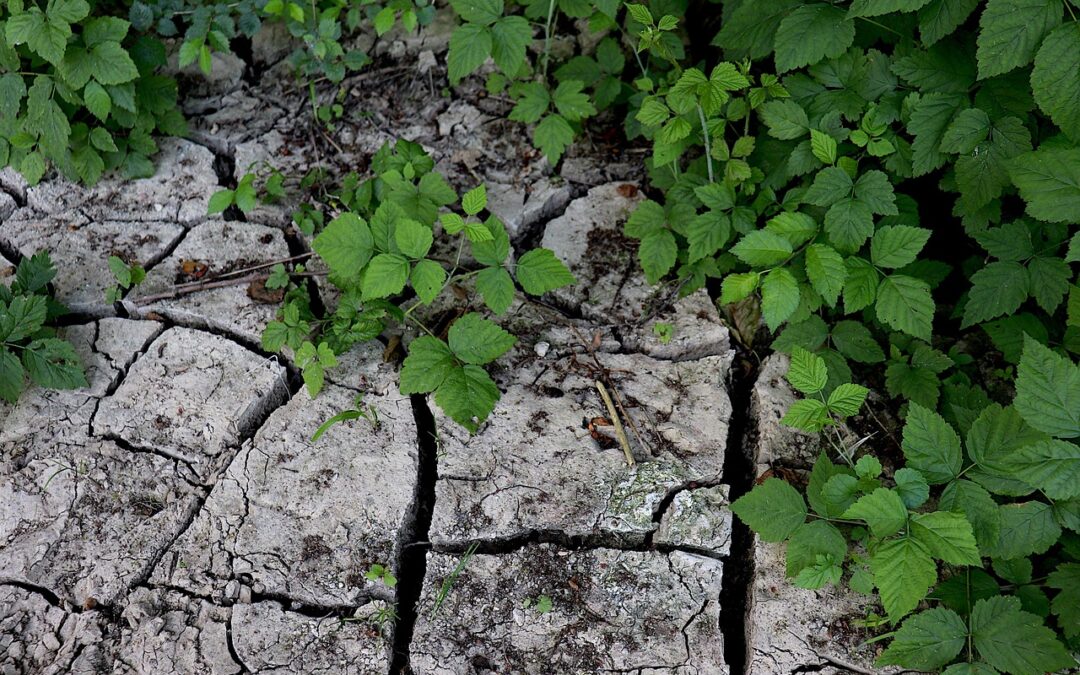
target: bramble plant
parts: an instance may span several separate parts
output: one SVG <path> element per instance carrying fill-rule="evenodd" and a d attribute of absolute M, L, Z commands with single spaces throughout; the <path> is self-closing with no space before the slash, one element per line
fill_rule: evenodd
<path fill-rule="evenodd" d="M 400 140 L 393 148 L 387 144 L 373 158 L 374 177 L 361 181 L 355 176 L 346 177 L 337 198 L 342 211 L 324 226 L 311 244 L 329 270 L 329 281 L 342 291 L 338 304 L 324 319 L 314 315 L 304 285 L 289 283 L 284 306 L 262 335 L 263 348 L 276 352 L 286 347 L 293 351 L 310 396 L 316 396 L 324 385 L 325 371 L 338 363 L 336 357 L 357 343 L 376 338 L 392 323 L 409 323 L 426 334 L 411 341 L 399 375 L 402 394 L 430 394 L 448 416 L 474 433 L 491 411 L 501 394 L 484 368 L 512 347 L 516 339 L 492 321 L 474 312 L 463 315 L 450 326 L 445 340 L 417 318 L 416 311 L 431 304 L 449 287 L 471 279 L 487 308 L 495 315 L 507 312 L 514 300 L 518 284 L 526 293 L 537 296 L 575 281 L 571 274 L 549 249 L 536 248 L 511 261 L 509 237 L 502 222 L 493 215 L 480 219 L 488 203 L 483 184 L 460 197 L 434 169 L 434 161 L 416 144 Z M 435 246 L 436 221 L 455 252 L 452 259 L 443 259 Z M 218 192 L 210 204 L 233 203 L 239 190 Z M 466 265 L 463 256 L 467 244 L 475 265 Z M 278 288 L 284 281 L 284 270 L 272 275 Z M 358 409 L 344 418 L 349 419 L 365 415 Z M 457 203 L 461 213 L 442 209 Z"/>
<path fill-rule="evenodd" d="M 797 489 L 773 477 L 735 503 L 735 512 L 767 541 L 788 541 L 788 572 L 801 587 L 841 582 L 880 596 L 895 631 L 880 663 L 952 673 L 1042 673 L 1076 664 L 1063 645 L 1080 647 L 1080 616 L 1075 611 L 1080 495 L 1080 409 L 1080 292 L 1073 263 L 1080 261 L 1080 107 L 1080 27 L 1073 0 L 1020 3 L 1009 0 L 855 0 L 844 5 L 786 0 L 726 0 L 723 26 L 715 41 L 729 60 L 711 69 L 673 67 L 634 116 L 653 143 L 649 177 L 666 199 L 643 202 L 627 223 L 649 282 L 670 280 L 685 294 L 719 278 L 720 303 L 747 316 L 761 315 L 777 350 L 791 354 L 791 386 L 809 395 L 789 409 L 784 422 L 811 433 L 835 430 L 843 417 L 856 413 L 867 391 L 851 383 L 857 373 L 895 397 L 906 420 L 902 448 L 907 465 L 886 474 L 872 454 L 856 457 L 837 432 L 809 477 L 810 512 Z M 745 59 L 769 59 L 780 76 L 753 73 Z M 922 226 L 920 208 L 934 209 L 934 229 Z M 647 42 L 663 27 L 657 22 L 639 35 Z M 925 601 L 934 608 L 907 617 Z"/>
<path fill-rule="evenodd" d="M 0 6 L 0 120 L 0 166 L 14 166 L 31 185 L 41 180 L 50 164 L 71 180 L 94 184 L 105 172 L 120 168 L 127 177 L 146 177 L 155 171 L 149 157 L 158 151 L 152 134 L 183 135 L 187 127 L 176 105 L 177 90 L 174 80 L 153 73 L 167 60 L 164 44 L 152 38 L 131 34 L 129 22 L 100 12 L 107 7 L 82 0 L 50 0 L 43 8 L 35 1 L 13 0 Z"/>
<path fill-rule="evenodd" d="M 13 403 L 17 401 L 28 380 L 40 386 L 55 389 L 73 389 L 89 386 L 74 348 L 71 343 L 57 337 L 53 323 L 56 318 L 67 312 L 66 308 L 52 297 L 48 285 L 57 272 L 46 252 L 39 252 L 18 264 L 13 282 L 9 288 L 0 284 L 0 399 Z"/>

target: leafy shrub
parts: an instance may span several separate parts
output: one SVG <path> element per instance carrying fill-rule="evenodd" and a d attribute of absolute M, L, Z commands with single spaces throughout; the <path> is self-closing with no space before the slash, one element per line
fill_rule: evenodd
<path fill-rule="evenodd" d="M 665 200 L 644 202 L 628 221 L 647 278 L 655 283 L 670 277 L 686 294 L 717 278 L 721 303 L 761 317 L 774 336 L 773 348 L 793 355 L 789 378 L 795 388 L 814 395 L 789 409 L 784 423 L 815 433 L 834 427 L 856 372 L 902 402 L 904 467 L 884 476 L 879 461 L 830 439 L 839 467 L 823 454 L 809 476 L 810 512 L 795 487 L 771 478 L 734 504 L 734 511 L 766 540 L 788 542 L 788 574 L 810 589 L 846 578 L 855 590 L 879 593 L 891 623 L 903 622 L 880 661 L 912 668 L 968 672 L 1042 673 L 1074 664 L 1060 640 L 1080 648 L 1080 618 L 1075 611 L 1080 497 L 1080 403 L 1080 292 L 1073 263 L 1080 261 L 1080 132 L 1075 103 L 1080 97 L 1080 27 L 1071 1 L 855 0 L 846 6 L 791 0 L 726 0 L 722 28 L 714 41 L 730 59 L 770 59 L 780 78 L 751 69 L 746 62 L 725 62 L 708 69 L 674 67 L 634 114 L 652 143 L 651 178 Z M 935 608 L 907 617 L 928 598 Z"/>
<path fill-rule="evenodd" d="M 268 351 L 293 350 L 310 395 L 316 396 L 324 384 L 326 370 L 336 365 L 338 356 L 356 343 L 374 339 L 393 323 L 409 323 L 426 334 L 410 342 L 401 372 L 400 387 L 402 394 L 432 394 L 447 416 L 474 432 L 495 406 L 501 393 L 484 368 L 512 347 L 517 339 L 475 311 L 463 315 L 450 326 L 445 340 L 416 317 L 417 310 L 430 305 L 448 288 L 474 278 L 475 289 L 491 313 L 502 314 L 510 308 L 517 292 L 515 281 L 528 294 L 539 295 L 575 281 L 572 275 L 550 250 L 539 248 L 524 253 L 511 263 L 509 238 L 504 225 L 495 215 L 480 219 L 488 203 L 483 184 L 460 197 L 434 169 L 434 161 L 416 144 L 400 140 L 395 146 L 385 145 L 373 158 L 374 177 L 361 181 L 354 173 L 344 179 L 337 194 L 341 212 L 324 226 L 313 241 L 313 249 L 329 269 L 329 281 L 342 292 L 336 307 L 321 319 L 313 312 L 304 285 L 275 280 L 275 286 L 288 285 L 286 301 L 276 320 L 268 324 L 261 341 Z M 455 253 L 452 260 L 442 258 L 436 245 L 436 221 Z M 211 204 L 233 203 L 238 191 L 217 192 Z M 476 265 L 465 266 L 463 260 L 466 244 Z M 457 204 L 458 212 L 444 209 Z"/>
<path fill-rule="evenodd" d="M 131 34 L 129 22 L 107 14 L 108 6 L 103 3 L 92 5 L 84 0 L 50 0 L 43 9 L 35 1 L 13 0 L 0 7 L 0 93 L 0 166 L 12 165 L 32 184 L 39 182 L 50 163 L 71 180 L 95 183 L 105 171 L 119 168 L 129 177 L 150 176 L 155 168 L 148 158 L 158 150 L 152 134 L 184 134 L 185 121 L 176 107 L 176 82 L 154 73 L 165 61 L 165 48 L 157 39 Z"/>
<path fill-rule="evenodd" d="M 13 282 L 9 288 L 0 284 L 0 399 L 14 403 L 25 387 L 27 378 L 39 386 L 57 389 L 71 389 L 89 386 L 71 343 L 58 338 L 52 324 L 55 319 L 66 312 L 66 308 L 54 300 L 47 286 L 57 272 L 48 254 L 40 252 L 29 258 L 25 258 L 18 264 Z"/>

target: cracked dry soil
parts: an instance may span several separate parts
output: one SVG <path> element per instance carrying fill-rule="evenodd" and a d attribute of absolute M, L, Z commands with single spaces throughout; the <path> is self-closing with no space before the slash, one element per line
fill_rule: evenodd
<path fill-rule="evenodd" d="M 634 675 L 835 672 L 873 662 L 848 619 L 865 611 L 859 600 L 786 588 L 776 548 L 756 543 L 726 507 L 749 487 L 755 472 L 775 463 L 797 468 L 811 440 L 780 428 L 775 410 L 789 396 L 774 358 L 758 373 L 735 350 L 711 299 L 702 291 L 676 302 L 645 287 L 621 227 L 639 194 L 640 169 L 614 148 L 575 149 L 554 174 L 500 107 L 467 81 L 448 98 L 431 97 L 429 87 L 445 74 L 417 69 L 445 55 L 446 35 L 437 24 L 426 36 L 359 37 L 380 60 L 349 83 L 351 104 L 335 135 L 341 154 L 310 145 L 305 99 L 288 85 L 279 34 L 256 37 L 248 62 L 222 56 L 212 79 L 182 72 L 192 138 L 163 141 L 154 178 L 127 182 L 109 177 L 90 189 L 54 177 L 30 188 L 9 170 L 0 171 L 0 270 L 45 247 L 58 265 L 57 295 L 75 310 L 63 334 L 77 346 L 91 386 L 80 391 L 28 391 L 16 405 L 0 404 L 0 673 L 462 673 L 630 673 Z M 504 397 L 478 434 L 469 436 L 423 397 L 403 397 L 378 342 L 347 353 L 314 401 L 302 392 L 292 363 L 259 350 L 259 335 L 276 310 L 237 285 L 161 301 L 187 262 L 205 265 L 210 274 L 309 251 L 307 240 L 288 226 L 291 204 L 264 206 L 243 218 L 204 215 L 210 195 L 261 161 L 295 172 L 322 162 L 332 172 L 363 169 L 381 143 L 401 137 L 423 143 L 458 190 L 486 181 L 493 211 L 509 224 L 516 246 L 543 243 L 570 266 L 580 284 L 514 307 L 500 320 L 520 341 L 493 369 Z M 594 384 L 599 379 L 619 396 L 637 463 L 629 468 L 619 447 L 588 421 L 608 415 Z M 110 253 L 148 268 L 147 282 L 115 306 L 104 303 Z M 361 420 L 335 426 L 314 444 L 312 432 L 359 394 L 379 412 L 378 429 Z M 374 563 L 388 566 L 400 581 L 393 588 L 364 575 Z M 674 324 L 674 339 L 662 344 L 651 329 L 656 320 Z M 427 319 L 444 322 L 449 307 L 434 306 Z"/>

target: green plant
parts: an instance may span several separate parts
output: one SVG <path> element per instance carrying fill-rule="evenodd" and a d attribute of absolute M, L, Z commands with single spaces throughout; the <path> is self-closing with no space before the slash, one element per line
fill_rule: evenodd
<path fill-rule="evenodd" d="M 115 303 L 122 299 L 124 293 L 131 288 L 140 284 L 145 280 L 146 270 L 136 263 L 129 265 L 117 256 L 110 255 L 107 262 L 109 268 L 117 283 L 105 291 L 106 302 Z"/>
<path fill-rule="evenodd" d="M 363 407 L 362 401 L 363 397 L 358 395 L 354 402 L 355 408 L 339 412 L 328 419 L 316 430 L 311 439 L 312 443 L 316 442 L 323 434 L 336 424 L 362 418 L 368 421 L 374 430 L 378 430 L 381 424 L 379 420 L 377 409 L 370 405 Z"/>
<path fill-rule="evenodd" d="M 882 662 L 950 672 L 1043 672 L 1068 665 L 1062 641 L 1077 649 L 1080 635 L 1069 585 L 1077 558 L 1077 435 L 1075 413 L 1046 422 L 1049 411 L 1080 409 L 1075 355 L 1080 354 L 1080 293 L 1074 263 L 1080 262 L 1080 128 L 1074 104 L 1080 95 L 1080 28 L 1073 2 L 855 0 L 850 3 L 726 0 L 722 29 L 714 42 L 730 60 L 711 68 L 685 67 L 672 55 L 666 77 L 651 77 L 633 119 L 653 144 L 649 165 L 652 185 L 664 198 L 644 201 L 626 224 L 650 283 L 671 282 L 684 294 L 718 278 L 719 302 L 735 315 L 763 317 L 774 349 L 792 354 L 791 383 L 811 396 L 794 404 L 784 421 L 809 432 L 829 431 L 830 452 L 815 465 L 807 490 L 812 520 L 797 489 L 772 478 L 736 503 L 736 512 L 767 540 L 788 540 L 788 571 L 799 585 L 813 586 L 842 580 L 864 593 L 877 590 L 894 625 L 925 601 L 938 606 L 904 621 Z M 867 392 L 855 379 L 881 386 L 906 418 L 903 449 L 906 466 L 885 471 L 868 451 L 878 443 L 845 444 L 837 422 L 858 410 Z M 665 24 L 641 13 L 640 43 L 654 48 Z M 770 58 L 780 77 L 749 65 Z M 1043 402 L 1041 417 L 1029 402 L 1037 391 Z M 948 471 L 929 460 L 948 458 Z"/>
<path fill-rule="evenodd" d="M 107 170 L 120 169 L 129 177 L 151 176 L 154 169 L 149 157 L 158 151 L 152 134 L 183 135 L 187 127 L 176 105 L 176 83 L 154 72 L 165 63 L 165 48 L 157 39 L 131 34 L 129 21 L 108 15 L 106 6 L 79 0 L 50 0 L 42 7 L 36 1 L 13 0 L 0 7 L 0 119 L 0 166 L 14 166 L 31 185 L 41 180 L 50 164 L 70 179 L 94 184 Z"/>
<path fill-rule="evenodd" d="M 10 288 L 0 285 L 0 398 L 11 403 L 15 402 L 25 387 L 27 378 L 39 386 L 56 389 L 72 389 L 89 386 L 74 348 L 68 341 L 57 338 L 52 322 L 67 309 L 53 298 L 47 286 L 57 272 L 47 252 L 39 252 L 18 264 L 14 280 Z"/>
<path fill-rule="evenodd" d="M 463 572 L 475 554 L 478 547 L 478 543 L 473 543 L 466 550 L 448 576 L 444 579 L 436 596 L 432 609 L 431 618 L 434 619 L 442 605 L 448 596 L 461 573 Z"/>
<path fill-rule="evenodd" d="M 335 199 L 343 209 L 311 242 L 315 252 L 329 268 L 329 280 L 343 292 L 339 303 L 327 317 L 315 317 L 303 284 L 290 284 L 279 318 L 268 325 L 261 341 L 268 351 L 292 348 L 310 394 L 315 397 L 323 385 L 325 370 L 336 365 L 336 357 L 357 343 L 375 338 L 393 322 L 411 324 L 426 334 L 411 341 L 401 369 L 400 389 L 403 394 L 432 394 L 448 416 L 474 432 L 499 399 L 499 390 L 483 368 L 511 348 L 516 338 L 476 311 L 459 317 L 449 328 L 446 339 L 438 336 L 416 316 L 416 312 L 435 301 L 448 287 L 471 281 L 487 308 L 496 315 L 509 310 L 519 286 L 528 294 L 539 295 L 572 282 L 574 278 L 552 252 L 541 248 L 526 252 L 510 263 L 510 241 L 502 222 L 494 215 L 479 219 L 488 202 L 483 184 L 460 197 L 460 213 L 440 210 L 459 201 L 455 192 L 434 169 L 434 163 L 417 144 L 400 141 L 392 148 L 387 144 L 373 159 L 374 178 L 345 177 Z M 452 259 L 443 258 L 435 244 L 436 221 L 455 252 Z M 462 259 L 467 244 L 476 264 L 466 268 Z M 283 273 L 274 282 L 284 283 Z"/>
<path fill-rule="evenodd" d="M 553 608 L 553 602 L 550 596 L 541 594 L 535 598 L 526 598 L 523 602 L 523 607 L 526 609 L 532 609 L 541 615 L 549 613 Z"/>
<path fill-rule="evenodd" d="M 379 581 L 389 588 L 393 588 L 397 585 L 398 581 L 388 568 L 380 564 L 373 564 L 365 574 L 365 578 L 371 581 Z"/>

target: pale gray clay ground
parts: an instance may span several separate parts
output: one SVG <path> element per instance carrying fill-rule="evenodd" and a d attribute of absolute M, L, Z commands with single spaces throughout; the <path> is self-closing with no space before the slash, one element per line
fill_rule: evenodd
<path fill-rule="evenodd" d="M 736 395 L 734 349 L 713 303 L 703 290 L 683 299 L 645 287 L 621 225 L 641 197 L 640 161 L 588 143 L 552 171 L 519 125 L 505 120 L 506 103 L 483 97 L 475 81 L 441 98 L 449 23 L 442 17 L 426 35 L 359 39 L 379 60 L 347 84 L 346 113 L 334 134 L 340 150 L 311 146 L 306 101 L 290 83 L 279 30 L 256 37 L 249 58 L 216 55 L 213 77 L 181 72 L 190 139 L 163 139 L 155 177 L 131 182 L 109 176 L 90 189 L 53 177 L 29 188 L 10 170 L 0 171 L 0 282 L 8 284 L 18 258 L 48 248 L 57 264 L 56 294 L 74 310 L 64 329 L 87 369 L 89 389 L 59 392 L 30 389 L 16 405 L 0 404 L 0 674 L 27 673 L 321 673 L 722 675 L 745 663 L 750 674 L 834 671 L 846 660 L 865 668 L 873 659 L 853 622 L 869 609 L 863 599 L 831 591 L 797 591 L 784 581 L 781 549 L 735 536 L 728 504 L 732 487 L 775 465 L 805 470 L 816 448 L 812 440 L 781 428 L 777 420 L 790 398 L 779 357 L 767 361 L 749 397 Z M 205 215 L 210 194 L 249 170 L 303 171 L 323 160 L 333 172 L 366 169 L 372 152 L 400 136 L 423 144 L 459 191 L 485 180 L 492 210 L 507 223 L 516 249 L 549 246 L 580 280 L 538 301 L 518 302 L 501 321 L 520 340 L 492 369 L 503 398 L 475 436 L 443 417 L 432 401 L 398 394 L 395 361 L 378 342 L 346 354 L 318 399 L 307 397 L 289 360 L 260 352 L 258 337 L 278 306 L 240 284 L 169 298 L 195 268 L 212 277 L 306 251 L 309 243 L 289 226 L 292 203 L 261 207 L 243 219 Z M 109 254 L 147 267 L 147 281 L 114 306 L 105 302 Z M 595 382 L 601 380 L 619 400 L 634 462 L 630 467 L 609 425 Z M 378 428 L 362 419 L 335 426 L 316 443 L 310 438 L 323 421 L 358 399 L 378 412 Z M 364 576 L 377 563 L 397 574 L 397 585 Z M 675 326 L 666 344 L 652 332 L 657 321 Z"/>

